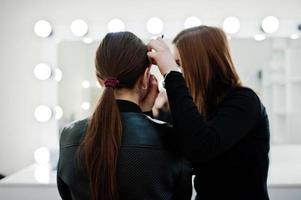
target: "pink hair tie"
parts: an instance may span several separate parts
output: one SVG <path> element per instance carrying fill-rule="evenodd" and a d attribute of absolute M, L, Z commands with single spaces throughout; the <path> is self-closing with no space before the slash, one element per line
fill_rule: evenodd
<path fill-rule="evenodd" d="M 118 86 L 119 82 L 119 80 L 113 77 L 109 77 L 111 78 L 107 78 L 104 83 L 105 87 L 117 88 L 116 87 Z"/>

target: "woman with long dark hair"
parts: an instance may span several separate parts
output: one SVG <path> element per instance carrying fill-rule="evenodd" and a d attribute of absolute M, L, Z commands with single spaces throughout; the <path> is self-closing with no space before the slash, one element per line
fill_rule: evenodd
<path fill-rule="evenodd" d="M 264 107 L 255 92 L 243 86 L 235 69 L 231 56 L 226 35 L 221 29 L 207 26 L 199 26 L 184 30 L 177 35 L 173 41 L 175 49 L 174 57 L 165 43 L 160 39 L 152 40 L 148 45 L 149 50 L 148 55 L 158 66 L 161 73 L 165 78 L 164 82 L 166 88 L 176 134 L 175 135 L 186 158 L 192 162 L 193 169 L 196 176 L 194 183 L 197 194 L 197 199 L 204 200 L 268 200 L 267 183 L 267 178 L 269 162 L 269 129 L 268 118 Z M 180 65 L 183 73 L 178 72 Z"/>
<path fill-rule="evenodd" d="M 57 181 L 60 194 L 63 199 L 123 200 L 162 199 L 191 199 L 191 169 L 179 154 L 176 143 L 169 138 L 171 128 L 168 124 L 155 121 L 145 115 L 142 111 L 150 111 L 153 105 L 158 92 L 157 82 L 154 76 L 150 74 L 150 64 L 147 54 L 147 46 L 131 32 L 108 33 L 97 48 L 95 63 L 97 79 L 105 89 L 92 116 L 87 119 L 76 121 L 65 126 L 61 134 L 60 145 L 60 155 L 57 174 Z"/>

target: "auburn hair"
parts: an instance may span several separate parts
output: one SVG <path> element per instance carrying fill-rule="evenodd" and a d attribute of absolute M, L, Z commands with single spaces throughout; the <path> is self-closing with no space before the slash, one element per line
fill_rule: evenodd
<path fill-rule="evenodd" d="M 231 57 L 228 41 L 225 33 L 219 28 L 207 26 L 198 26 L 192 28 L 186 29 L 182 31 L 174 38 L 173 43 L 178 50 L 184 75 L 188 88 L 199 111 L 207 118 L 210 113 L 214 111 L 230 89 L 242 86 Z"/>
<path fill-rule="evenodd" d="M 102 96 L 99 100 L 97 105 L 91 117 L 89 118 L 87 130 L 80 149 L 83 153 L 90 182 L 91 196 L 92 200 L 115 200 L 119 199 L 119 195 L 117 181 L 117 166 L 119 149 L 121 144 L 122 130 L 122 125 L 120 113 L 114 95 L 114 88 L 109 87 L 104 89 Z M 141 40 L 132 33 L 128 32 L 118 32 L 116 33 L 108 33 L 101 42 L 97 50 L 95 61 L 97 79 L 101 83 L 108 78 L 114 77 L 118 79 L 119 83 L 116 89 L 123 88 L 133 88 L 141 75 L 150 64 L 147 55 L 147 47 Z"/>

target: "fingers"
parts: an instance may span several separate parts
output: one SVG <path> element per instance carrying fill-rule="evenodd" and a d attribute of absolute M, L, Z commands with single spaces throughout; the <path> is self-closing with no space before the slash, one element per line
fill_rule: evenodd
<path fill-rule="evenodd" d="M 158 51 L 163 49 L 161 47 L 157 40 L 153 40 L 153 38 L 147 45 L 147 46 L 150 51 L 153 50 Z"/>
<path fill-rule="evenodd" d="M 152 74 L 150 76 L 150 92 L 154 94 L 155 95 L 157 95 L 159 91 L 158 88 L 158 82 L 156 77 Z"/>
<path fill-rule="evenodd" d="M 155 59 L 157 55 L 157 52 L 147 52 L 147 56 L 148 56 L 150 61 L 153 65 L 157 65 L 156 59 Z"/>
<path fill-rule="evenodd" d="M 155 40 L 153 38 L 147 45 L 148 49 L 150 50 L 161 51 L 165 50 L 167 47 L 167 46 L 161 38 L 159 38 Z"/>
<path fill-rule="evenodd" d="M 156 58 L 155 60 L 156 54 L 157 53 L 153 51 L 149 51 L 148 53 L 147 51 L 147 54 L 149 61 L 152 65 L 157 65 Z"/>
<path fill-rule="evenodd" d="M 158 81 L 156 77 L 154 77 L 156 76 L 152 74 L 151 73 L 150 78 L 152 85 L 156 85 L 154 86 L 158 85 Z"/>
<path fill-rule="evenodd" d="M 152 51 L 151 47 L 147 45 L 147 49 L 148 53 L 150 51 Z"/>
<path fill-rule="evenodd" d="M 155 58 L 157 54 L 157 52 L 155 52 L 149 51 L 151 52 L 147 52 L 147 56 L 150 58 L 155 59 Z"/>
<path fill-rule="evenodd" d="M 152 110 L 153 107 L 155 102 L 158 95 L 158 82 L 156 78 L 153 74 L 151 74 L 149 80 L 149 87 L 147 93 L 142 100 L 140 100 L 139 104 L 141 109 L 145 112 L 145 111 L 149 111 Z"/>

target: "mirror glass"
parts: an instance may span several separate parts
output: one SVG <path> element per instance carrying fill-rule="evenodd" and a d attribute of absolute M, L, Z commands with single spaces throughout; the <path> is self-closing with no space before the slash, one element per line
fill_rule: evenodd
<path fill-rule="evenodd" d="M 247 39 L 241 38 L 233 38 L 229 40 L 232 56 L 238 72 L 244 85 L 250 87 L 260 96 L 268 111 L 271 127 L 271 142 L 275 144 L 301 144 L 301 135 L 297 133 L 301 130 L 301 107 L 299 105 L 301 101 L 301 66 L 299 66 L 298 61 L 301 57 L 301 39 L 295 40 L 284 38 L 269 38 L 263 41 L 256 41 L 251 38 Z M 60 129 L 67 123 L 87 117 L 92 113 L 101 94 L 103 89 L 98 85 L 95 75 L 94 59 L 96 50 L 99 44 L 99 40 L 89 44 L 78 41 L 66 41 L 58 44 L 58 65 L 61 69 L 63 73 L 63 79 L 58 84 L 58 102 L 65 113 L 59 123 Z M 163 77 L 159 75 L 157 68 L 153 67 L 153 71 L 160 81 Z M 170 44 L 172 42 L 166 41 Z"/>

